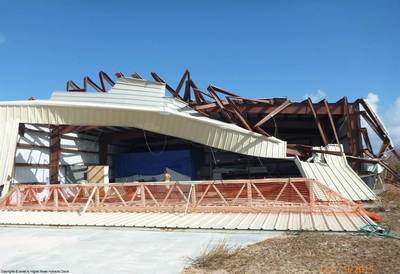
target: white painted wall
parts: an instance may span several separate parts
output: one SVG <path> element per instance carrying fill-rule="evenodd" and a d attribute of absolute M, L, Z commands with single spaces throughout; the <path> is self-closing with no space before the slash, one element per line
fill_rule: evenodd
<path fill-rule="evenodd" d="M 86 165 L 90 164 L 91 165 L 100 163 L 98 154 L 77 152 L 62 152 L 60 158 L 60 170 L 59 174 L 61 182 L 73 182 L 75 178 L 76 180 L 83 179 L 84 172 Z M 16 163 L 23 164 L 43 164 L 48 165 L 50 161 L 49 152 L 50 154 L 50 148 L 17 148 L 15 158 L 16 156 Z M 27 182 L 32 183 L 36 182 L 41 183 L 45 183 L 49 182 L 49 169 L 41 167 L 37 168 L 28 166 L 17 166 L 15 169 L 15 179 L 19 182 Z M 18 143 L 23 144 L 28 144 L 48 147 L 50 144 L 49 128 L 32 125 L 26 125 L 26 129 L 40 130 L 45 132 L 34 132 L 27 130 L 23 137 L 19 135 Z M 93 141 L 85 140 L 79 140 L 61 139 L 61 148 L 68 149 L 77 150 L 99 152 L 99 147 L 98 142 L 92 137 L 84 136 L 88 138 L 93 138 Z M 77 137 L 77 134 L 69 134 L 67 135 Z M 69 165 L 67 167 L 63 165 Z"/>
<path fill-rule="evenodd" d="M 49 182 L 49 169 L 38 168 L 22 167 L 16 167 L 15 170 L 15 179 L 19 182 L 27 182 L 32 183 L 36 182 L 45 183 Z"/>

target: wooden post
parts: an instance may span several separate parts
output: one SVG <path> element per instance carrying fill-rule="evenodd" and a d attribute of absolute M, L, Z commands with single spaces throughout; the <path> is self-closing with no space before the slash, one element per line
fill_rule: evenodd
<path fill-rule="evenodd" d="M 140 190 L 141 198 L 142 206 L 144 207 L 146 206 L 145 195 L 145 190 L 143 182 L 140 186 Z"/>
<path fill-rule="evenodd" d="M 100 204 L 100 190 L 97 186 L 95 196 L 95 204 L 97 208 Z M 104 191 L 104 187 L 103 185 L 103 189 Z"/>
<path fill-rule="evenodd" d="M 247 190 L 248 206 L 251 207 L 252 207 L 252 189 L 251 182 L 247 182 Z"/>
<path fill-rule="evenodd" d="M 58 201 L 58 192 L 57 187 L 52 188 L 54 189 L 53 193 L 54 197 L 53 196 L 54 201 L 54 205 L 57 211 L 58 209 L 59 204 Z"/>
<path fill-rule="evenodd" d="M 192 201 L 192 205 L 193 209 L 195 207 L 197 202 L 196 199 L 196 185 L 194 184 L 192 184 L 192 195 L 191 197 Z"/>
<path fill-rule="evenodd" d="M 59 182 L 58 175 L 59 177 L 59 171 L 60 151 L 60 140 L 61 142 L 60 133 L 60 126 L 54 125 L 50 125 L 50 183 L 53 184 L 58 184 Z"/>

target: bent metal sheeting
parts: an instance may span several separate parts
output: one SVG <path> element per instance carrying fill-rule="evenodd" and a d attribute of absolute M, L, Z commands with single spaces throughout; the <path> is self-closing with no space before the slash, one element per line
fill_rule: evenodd
<path fill-rule="evenodd" d="M 6 102 L 0 103 L 0 120 L 8 122 L 0 124 L 1 138 L 2 152 L 0 166 L 0 184 L 5 184 L 3 195 L 8 191 L 7 178 L 13 175 L 14 158 L 16 145 L 18 123 L 40 124 L 96 126 L 110 126 L 133 127 L 188 140 L 201 144 L 220 149 L 247 155 L 269 158 L 286 158 L 286 142 L 273 137 L 267 137 L 244 129 L 237 126 L 205 117 L 192 110 L 185 104 L 176 99 L 163 97 L 165 85 L 147 81 L 134 79 L 121 79 L 109 93 L 101 94 L 90 94 L 86 99 L 81 97 L 74 99 L 75 93 L 66 94 L 72 99 L 63 98 L 60 102 L 55 95 L 53 100 L 45 100 Z M 138 89 L 141 93 L 149 91 L 148 96 L 138 96 Z M 138 98 L 144 98 L 141 102 Z"/>
<path fill-rule="evenodd" d="M 344 155 L 340 156 L 328 154 L 317 154 L 318 157 L 314 158 L 313 162 L 307 162 L 301 161 L 297 158 L 295 161 L 301 173 L 304 177 L 316 179 L 317 180 L 326 186 L 339 193 L 346 198 L 355 201 L 360 201 L 375 200 L 376 196 L 375 194 L 349 165 Z M 337 152 L 341 151 L 341 147 L 338 145 L 328 145 L 327 147 L 323 147 L 320 149 L 327 151 Z M 320 199 L 324 199 L 324 195 L 317 189 L 315 189 L 315 193 Z"/>

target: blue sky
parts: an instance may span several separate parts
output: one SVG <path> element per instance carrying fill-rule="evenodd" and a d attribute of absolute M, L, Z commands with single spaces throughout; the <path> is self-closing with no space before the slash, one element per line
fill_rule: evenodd
<path fill-rule="evenodd" d="M 149 72 L 156 71 L 174 85 L 185 69 L 189 68 L 196 83 L 203 88 L 211 83 L 227 88 L 247 97 L 272 97 L 287 96 L 293 100 L 301 100 L 306 94 L 319 97 L 325 96 L 334 102 L 346 94 L 352 100 L 372 93 L 378 97 L 377 107 L 384 118 L 394 115 L 387 110 L 397 111 L 396 99 L 400 96 L 400 0 L 355 1 L 217 1 L 151 1 L 10 1 L 0 0 L 0 100 L 26 99 L 31 96 L 46 99 L 53 90 L 64 90 L 66 80 L 72 79 L 78 83 L 87 75 L 97 78 L 97 72 L 102 69 L 110 74 L 121 71 L 127 75 L 135 71 L 150 79 Z"/>

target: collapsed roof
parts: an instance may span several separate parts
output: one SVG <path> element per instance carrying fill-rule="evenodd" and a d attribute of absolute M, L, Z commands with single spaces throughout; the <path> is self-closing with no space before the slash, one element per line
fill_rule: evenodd
<path fill-rule="evenodd" d="M 211 187 L 216 191 L 209 202 L 218 196 L 225 205 L 237 206 L 234 202 L 242 195 L 243 189 L 247 188 L 247 204 L 257 203 L 256 209 L 252 205 L 248 210 L 271 211 L 271 205 L 276 206 L 282 194 L 287 192 L 285 210 L 276 213 L 273 218 L 285 215 L 301 219 L 303 210 L 311 211 L 307 217 L 312 221 L 311 230 L 318 230 L 317 226 L 325 222 L 325 229 L 338 230 L 357 230 L 360 226 L 372 222 L 360 207 L 351 201 L 368 201 L 376 199 L 375 193 L 360 176 L 369 173 L 371 165 L 380 164 L 394 176 L 399 176 L 387 163 L 383 155 L 394 148 L 389 135 L 379 118 L 363 98 L 350 103 L 346 97 L 334 103 L 329 103 L 325 100 L 315 103 L 309 98 L 301 102 L 292 102 L 285 98 L 253 99 L 246 98 L 211 84 L 204 92 L 195 83 L 186 70 L 175 89 L 155 73 L 151 73 L 154 81 L 144 80 L 137 72 L 129 78 L 118 72 L 116 81 L 103 72 L 99 72 L 100 84 L 85 76 L 83 88 L 69 80 L 65 91 L 53 93 L 50 100 L 32 100 L 0 103 L 0 115 L 2 119 L 0 141 L 3 152 L 0 157 L 0 185 L 2 185 L 3 205 L 18 207 L 28 201 L 44 211 L 50 199 L 59 210 L 58 194 L 63 198 L 68 209 L 79 198 L 89 205 L 92 196 L 79 197 L 80 193 L 73 190 L 82 186 L 31 186 L 9 190 L 18 166 L 32 167 L 32 159 L 22 157 L 23 163 L 16 163 L 16 149 L 40 149 L 48 151 L 49 164 L 37 163 L 35 167 L 49 169 L 49 183 L 59 183 L 59 174 L 61 151 L 73 153 L 79 150 L 61 149 L 62 137 L 80 142 L 82 137 L 65 135 L 71 133 L 84 134 L 97 137 L 99 150 L 93 152 L 99 155 L 99 165 L 109 165 L 107 147 L 113 139 L 128 139 L 143 133 L 146 147 L 151 152 L 146 135 L 167 136 L 200 145 L 209 149 L 215 161 L 213 149 L 230 153 L 228 157 L 238 158 L 242 155 L 256 159 L 263 165 L 262 158 L 271 162 L 287 161 L 293 165 L 282 165 L 298 171 L 285 173 L 297 174 L 307 180 L 304 188 L 294 185 L 290 178 L 278 187 L 265 177 L 250 177 L 250 168 L 248 178 L 235 178 L 244 186 L 228 189 L 226 193 L 216 187 L 216 179 L 211 177 L 200 182 L 189 181 L 190 191 L 187 195 L 181 192 L 187 210 L 198 208 L 199 204 L 189 205 L 189 200 L 197 196 L 191 192 L 202 184 L 204 189 L 197 189 L 202 199 Z M 125 207 L 129 195 L 137 196 L 139 185 L 133 184 L 136 189 L 134 193 L 126 191 L 129 184 L 120 184 L 121 190 L 116 190 L 113 199 L 120 199 Z M 36 134 L 45 134 L 45 138 L 38 141 L 23 138 L 29 124 L 48 127 L 45 131 L 29 129 Z M 378 153 L 373 150 L 366 124 L 383 141 Z M 346 214 L 353 214 L 357 224 L 347 228 L 345 223 L 352 222 Z M 151 185 L 145 186 L 158 211 L 160 205 L 150 192 Z M 44 206 L 37 195 L 42 194 L 46 187 L 48 193 Z M 272 229 L 278 228 L 269 222 L 270 215 L 265 215 L 263 222 Z M 317 218 L 314 201 L 318 203 L 324 213 Z M 229 181 L 219 180 L 219 186 L 223 189 L 228 186 Z M 263 189 L 256 187 L 256 178 L 262 178 Z M 251 219 L 263 227 L 259 219 L 249 215 Z M 304 197 L 294 204 L 293 197 Z M 69 198 L 63 196 L 67 193 L 76 195 Z M 338 205 L 339 200 L 341 204 L 336 210 L 331 203 Z M 107 191 L 103 190 L 104 200 L 107 196 Z M 315 218 L 325 220 L 315 223 Z M 166 96 L 166 89 L 173 96 Z M 268 207 L 261 207 L 268 200 Z M 266 197 L 274 191 L 271 199 Z M 258 195 L 258 199 L 253 200 L 253 195 Z M 25 193 L 22 197 L 14 193 Z M 294 229 L 305 229 L 300 225 Z M 145 201 L 143 188 L 142 202 Z M 329 222 L 336 223 L 330 228 Z"/>
<path fill-rule="evenodd" d="M 199 88 L 191 77 L 190 71 L 186 70 L 175 89 L 153 71 L 151 75 L 157 83 L 165 84 L 166 89 L 178 102 L 185 102 L 188 106 L 207 117 L 237 125 L 252 132 L 256 132 L 267 137 L 273 136 L 288 142 L 288 155 L 304 157 L 309 157 L 314 152 L 320 152 L 313 147 L 326 146 L 332 143 L 344 145 L 344 152 L 349 160 L 355 163 L 351 166 L 360 172 L 360 162 L 379 163 L 387 169 L 390 173 L 394 173 L 383 159 L 385 152 L 391 150 L 399 160 L 400 156 L 393 148 L 393 144 L 387 131 L 379 117 L 365 100 L 361 98 L 351 103 L 346 96 L 334 103 L 329 103 L 324 99 L 316 103 L 309 98 L 301 102 L 293 102 L 285 98 L 251 99 L 238 95 L 231 91 L 211 84 L 204 91 Z M 99 72 L 100 86 L 88 77 L 84 77 L 84 87 L 80 88 L 76 83 L 71 80 L 67 82 L 66 89 L 70 92 L 87 92 L 90 85 L 96 91 L 100 93 L 107 93 L 106 82 L 112 87 L 116 84 L 105 72 Z M 377 135 L 382 142 L 378 152 L 374 152 L 366 125 Z M 130 78 L 143 80 L 139 73 L 133 73 Z M 115 74 L 120 79 L 124 78 L 123 73 L 119 72 Z"/>

